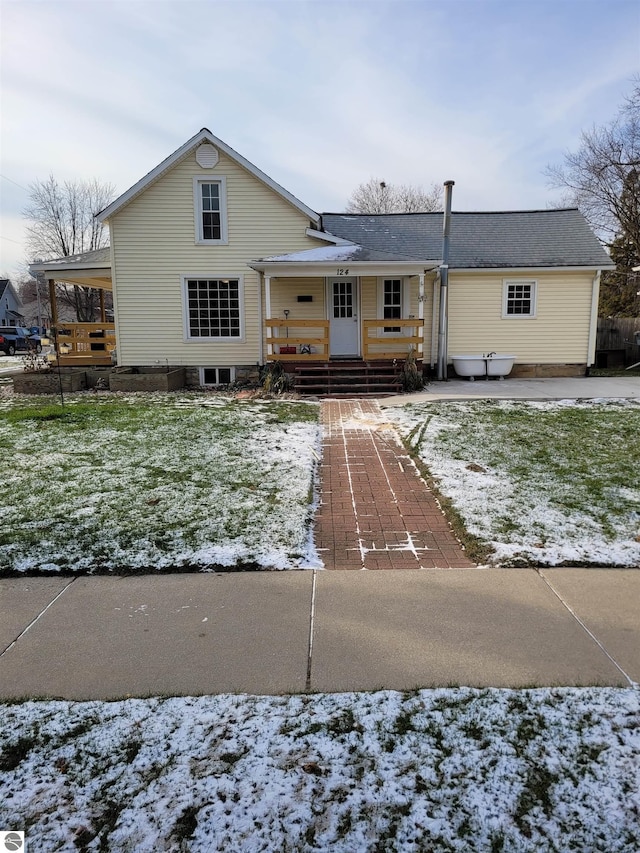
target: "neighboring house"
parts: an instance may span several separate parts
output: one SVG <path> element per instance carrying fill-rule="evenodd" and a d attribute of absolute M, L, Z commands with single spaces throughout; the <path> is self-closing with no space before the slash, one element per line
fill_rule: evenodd
<path fill-rule="evenodd" d="M 290 362 L 290 366 L 349 359 L 373 362 L 404 358 L 411 347 L 426 366 L 436 365 L 437 355 L 443 215 L 436 213 L 381 215 L 317 214 L 204 128 L 98 215 L 111 229 L 111 250 L 33 265 L 51 281 L 58 279 L 113 289 L 118 365 L 135 367 L 188 366 L 191 384 L 221 383 L 268 361 Z M 514 354 L 519 375 L 582 374 L 594 361 L 600 271 L 614 266 L 576 209 L 557 210 L 452 214 L 448 284 L 448 354 L 499 352 Z"/>
<path fill-rule="evenodd" d="M 24 326 L 24 310 L 20 299 L 13 285 L 9 279 L 0 279 L 0 325 L 19 326 Z"/>

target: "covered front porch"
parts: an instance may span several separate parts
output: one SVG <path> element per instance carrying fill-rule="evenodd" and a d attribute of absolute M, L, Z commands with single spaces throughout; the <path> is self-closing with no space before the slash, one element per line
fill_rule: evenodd
<path fill-rule="evenodd" d="M 67 367 L 108 366 L 112 364 L 116 341 L 115 323 L 107 319 L 105 305 L 105 292 L 112 292 L 110 249 L 106 248 L 52 261 L 32 264 L 30 268 L 32 274 L 44 277 L 48 285 L 51 310 L 51 329 L 55 344 L 56 364 Z M 98 312 L 100 319 L 95 322 L 69 322 L 61 318 L 56 287 L 57 282 L 98 290 L 99 300 Z"/>
<path fill-rule="evenodd" d="M 430 358 L 432 306 L 428 304 L 428 293 L 436 279 L 437 263 L 394 258 L 384 251 L 375 253 L 352 244 L 344 246 L 331 246 L 263 260 L 251 265 L 263 275 L 263 348 L 265 361 L 289 364 L 332 363 L 343 361 L 368 363 L 401 362 L 410 357 L 420 364 Z"/>

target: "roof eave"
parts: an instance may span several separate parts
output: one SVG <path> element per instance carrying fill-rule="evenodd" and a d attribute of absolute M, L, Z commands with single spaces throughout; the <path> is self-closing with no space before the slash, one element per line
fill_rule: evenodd
<path fill-rule="evenodd" d="M 560 271 L 573 272 L 583 271 L 582 272 L 602 270 L 611 270 L 616 268 L 615 264 L 591 263 L 580 265 L 545 265 L 525 264 L 495 267 L 491 266 L 471 266 L 461 267 L 450 264 L 449 266 L 450 272 L 458 272 L 462 273 L 477 272 L 510 273 L 517 271 L 529 271 L 536 270 L 550 272 Z"/>
<path fill-rule="evenodd" d="M 278 277 L 317 276 L 325 277 L 335 273 L 339 264 L 341 269 L 351 271 L 352 276 L 365 275 L 379 275 L 396 271 L 408 275 L 416 275 L 436 270 L 441 262 L 437 260 L 429 261 L 342 261 L 331 260 L 327 261 L 253 261 L 248 264 L 254 270 L 265 273 L 269 273 Z M 344 272 L 345 278 L 350 274 Z"/>

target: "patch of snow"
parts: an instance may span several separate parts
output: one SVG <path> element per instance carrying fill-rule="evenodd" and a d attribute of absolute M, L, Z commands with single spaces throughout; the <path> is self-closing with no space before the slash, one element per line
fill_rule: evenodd
<path fill-rule="evenodd" d="M 41 429 L 32 422 L 0 422 L 0 435 L 12 452 L 11 487 L 1 504 L 3 523 L 13 531 L 11 539 L 0 544 L 0 568 L 21 572 L 69 570 L 76 572 L 180 568 L 189 567 L 202 571 L 250 563 L 266 569 L 317 568 L 322 564 L 312 539 L 313 504 L 308 502 L 320 449 L 320 428 L 317 422 L 278 415 L 268 402 L 239 403 L 221 398 L 124 395 L 116 398 L 134 409 L 135 425 L 96 418 L 81 429 L 53 420 Z M 0 408 L 21 406 L 24 402 L 16 398 L 0 402 Z M 94 398 L 97 416 L 103 398 Z M 288 405 L 277 402 L 278 412 L 286 411 Z"/>
<path fill-rule="evenodd" d="M 591 412 L 615 410 L 640 413 L 638 401 L 591 401 L 563 400 L 556 402 L 448 402 L 441 405 L 425 404 L 385 410 L 385 417 L 393 420 L 404 437 L 412 434 L 420 457 L 436 481 L 441 492 L 450 499 L 463 518 L 468 532 L 491 545 L 494 550 L 489 559 L 490 565 L 516 565 L 523 559 L 538 565 L 560 565 L 564 563 L 627 566 L 640 566 L 640 528 L 632 508 L 640 503 L 640 485 L 630 470 L 627 484 L 614 487 L 608 485 L 609 470 L 589 470 L 589 477 L 601 481 L 597 488 L 588 484 L 579 492 L 583 475 L 571 472 L 570 459 L 564 479 L 545 463 L 543 447 L 539 464 L 533 459 L 528 444 L 521 451 L 515 442 L 502 447 L 489 421 L 483 423 L 482 412 L 492 405 L 506 412 L 552 412 L 579 408 Z M 584 448 L 584 454 L 592 453 L 595 462 L 601 437 L 593 435 L 593 449 Z M 520 451 L 527 474 L 515 473 Z M 476 471 L 469 463 L 480 463 L 484 470 Z M 558 450 L 550 445 L 548 452 L 554 457 Z"/>
<path fill-rule="evenodd" d="M 392 691 L 269 697 L 231 696 L 136 699 L 113 702 L 29 702 L 0 706 L 0 826 L 26 830 L 27 849 L 33 853 L 75 848 L 137 851 L 186 850 L 195 853 L 222 851 L 325 850 L 417 853 L 424 850 L 485 853 L 499 849 L 527 853 L 568 849 L 636 853 L 640 846 L 638 764 L 640 760 L 640 706 L 638 690 L 609 688 L 512 690 L 457 688 L 399 693 Z"/>
<path fill-rule="evenodd" d="M 283 255 L 272 256 L 262 259 L 268 262 L 312 262 L 335 261 L 345 261 L 350 259 L 362 249 L 360 245 L 353 244 L 346 246 L 328 246 L 311 249 Z"/>

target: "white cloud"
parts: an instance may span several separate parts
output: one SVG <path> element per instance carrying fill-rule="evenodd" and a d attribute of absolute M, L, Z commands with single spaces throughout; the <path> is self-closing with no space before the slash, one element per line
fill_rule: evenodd
<path fill-rule="evenodd" d="M 545 206 L 551 198 L 541 170 L 577 143 L 581 128 L 613 118 L 637 65 L 638 12 L 635 0 L 602 4 L 565 4 L 460 1 L 315 3 L 271 0 L 260 2 L 71 2 L 3 2 L 1 173 L 24 186 L 51 173 L 60 178 L 98 177 L 124 191 L 204 125 L 304 201 L 317 209 L 340 209 L 353 188 L 370 177 L 425 185 L 451 178 L 457 181 L 453 205 L 459 209 Z M 2 211 L 15 221 L 27 199 L 7 192 L 2 181 Z M 4 264 L 24 256 L 20 236 L 2 242 Z M 607 51 L 602 32 L 616 48 Z"/>

